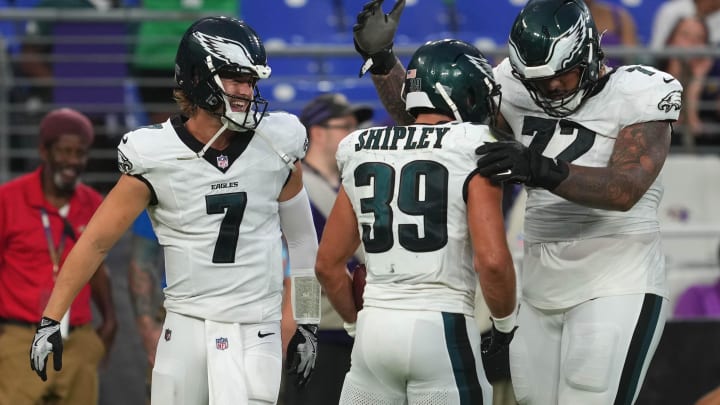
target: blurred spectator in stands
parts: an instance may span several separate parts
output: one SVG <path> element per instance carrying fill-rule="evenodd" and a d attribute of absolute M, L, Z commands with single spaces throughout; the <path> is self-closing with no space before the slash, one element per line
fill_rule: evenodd
<path fill-rule="evenodd" d="M 172 92 L 175 87 L 173 79 L 177 44 L 185 31 L 192 21 L 160 21 L 146 20 L 139 23 L 137 30 L 136 43 L 132 57 L 131 69 L 139 90 L 139 94 L 150 123 L 158 123 L 166 121 L 176 110 Z M 238 0 L 143 0 L 139 3 L 144 10 L 156 12 L 189 12 L 208 13 L 215 12 L 219 14 L 234 17 L 238 16 Z"/>
<path fill-rule="evenodd" d="M 661 50 L 666 44 L 669 36 L 679 20 L 685 17 L 695 16 L 699 16 L 705 20 L 706 24 L 710 29 L 710 43 L 716 44 L 720 43 L 720 0 L 666 0 L 656 11 L 653 21 L 652 30 L 649 46 L 651 50 Z"/>
<path fill-rule="evenodd" d="M 42 382 L 28 366 L 27 342 L 34 336 L 60 267 L 102 200 L 100 193 L 78 181 L 86 165 L 94 134 L 90 121 L 85 115 L 70 109 L 58 109 L 47 114 L 41 122 L 39 132 L 39 152 L 42 163 L 37 169 L 0 186 L 0 405 L 40 404 L 46 398 L 59 405 L 98 404 L 98 366 L 110 350 L 117 326 L 108 272 L 104 262 L 80 292 L 63 318 L 60 328 L 64 341 L 63 372 L 47 371 L 47 382 Z M 102 317 L 97 330 L 93 328 L 91 298 Z"/>
<path fill-rule="evenodd" d="M 710 57 L 694 57 L 672 57 L 660 59 L 656 66 L 661 70 L 669 73 L 679 80 L 683 86 L 683 108 L 678 122 L 681 126 L 672 143 L 677 144 L 682 143 L 694 146 L 697 137 L 708 137 L 713 135 L 708 128 L 704 128 L 703 117 L 713 121 L 717 120 L 717 116 L 711 117 L 717 112 L 712 109 L 705 111 L 700 104 L 714 100 L 717 94 L 712 95 L 712 88 L 707 87 L 707 78 L 715 61 Z M 707 26 L 702 18 L 695 16 L 680 18 L 671 31 L 665 46 L 671 48 L 697 48 L 709 46 L 709 35 Z M 679 140 L 677 136 L 684 136 Z"/>
<path fill-rule="evenodd" d="M 22 89 L 27 110 L 42 112 L 45 107 L 54 101 L 53 94 L 54 67 L 51 61 L 55 44 L 58 35 L 55 31 L 56 26 L 62 22 L 43 19 L 39 19 L 27 22 L 16 69 L 16 75 L 36 81 Z M 37 3 L 37 8 L 72 9 L 90 9 L 94 8 L 100 11 L 107 11 L 116 4 L 109 0 L 47 0 L 42 0 Z M 93 114 L 85 113 L 93 120 Z M 84 33 L 89 36 L 94 34 L 91 32 Z M 72 21 L 80 24 L 83 21 Z"/>
<path fill-rule="evenodd" d="M 694 285 L 685 290 L 679 297 L 676 304 L 674 314 L 675 318 L 689 319 L 696 318 L 713 318 L 720 319 L 720 277 L 712 284 Z M 720 246 L 718 246 L 718 264 L 720 268 Z"/>
<path fill-rule="evenodd" d="M 0 52 L 7 51 L 7 54 L 14 55 L 19 51 L 19 40 L 18 36 L 21 31 L 20 30 L 21 25 L 18 21 L 10 20 L 0 20 L 0 42 L 4 43 L 0 45 Z M 15 7 L 14 0 L 0 0 L 0 10 L 10 7 Z M 1 70 L 4 67 L 0 67 Z"/>
<path fill-rule="evenodd" d="M 601 46 L 604 48 L 608 46 L 619 46 L 634 47 L 638 45 L 637 31 L 634 19 L 629 11 L 621 5 L 607 3 L 602 1 L 592 0 L 584 0 L 589 8 L 598 30 L 602 34 L 601 41 Z M 633 58 L 606 58 L 605 64 L 611 67 L 616 67 L 634 63 Z"/>
<path fill-rule="evenodd" d="M 24 106 L 22 113 L 10 114 L 11 125 L 22 127 L 31 125 L 50 109 L 61 107 L 71 107 L 84 113 L 94 124 L 96 138 L 94 146 L 98 150 L 113 148 L 117 145 L 119 135 L 125 131 L 125 82 L 128 72 L 126 36 L 127 32 L 126 23 L 121 21 L 104 21 L 97 18 L 118 4 L 120 0 L 41 0 L 36 6 L 38 18 L 27 23 L 15 69 L 17 87 L 13 91 L 12 102 Z M 91 156 L 89 164 L 96 171 L 109 171 L 117 166 L 116 158 Z M 54 9 L 67 14 L 76 11 L 90 12 L 71 20 L 64 18 L 46 19 L 48 13 L 40 13 L 41 9 Z M 115 178 L 106 184 L 92 183 L 100 192 L 107 192 Z M 20 139 L 21 145 L 27 145 L 29 137 Z"/>
<path fill-rule="evenodd" d="M 309 196 L 314 223 L 318 238 L 322 236 L 327 218 L 334 204 L 340 182 L 340 175 L 335 156 L 339 142 L 351 132 L 372 119 L 373 111 L 370 107 L 362 105 L 351 105 L 345 96 L 339 93 L 326 93 L 318 96 L 306 104 L 302 110 L 299 117 L 307 132 L 309 144 L 303 163 L 303 180 Z M 323 293 L 322 300 L 322 314 L 319 331 L 318 350 L 322 355 L 318 356 L 313 377 L 304 389 L 300 390 L 293 385 L 286 384 L 286 404 L 291 405 L 329 405 L 338 403 L 345 375 L 349 369 L 353 340 L 343 328 L 343 321 Z M 362 252 L 357 252 L 355 257 L 348 265 L 350 271 L 358 262 L 362 262 Z"/>

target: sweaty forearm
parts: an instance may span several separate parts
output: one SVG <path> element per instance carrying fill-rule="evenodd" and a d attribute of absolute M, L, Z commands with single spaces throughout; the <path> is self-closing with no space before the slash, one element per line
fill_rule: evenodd
<path fill-rule="evenodd" d="M 106 251 L 101 251 L 91 247 L 92 244 L 85 238 L 81 237 L 68 256 L 61 269 L 47 305 L 43 313 L 44 316 L 54 320 L 60 320 L 68 309 L 74 299 L 80 291 L 90 280 L 103 261 L 107 253 Z"/>
<path fill-rule="evenodd" d="M 331 270 L 325 271 L 320 267 L 315 270 L 321 270 L 317 272 L 318 278 L 328 299 L 334 308 L 345 322 L 352 323 L 356 321 L 357 315 L 357 309 L 353 298 L 351 280 L 344 264 L 339 264 Z"/>
<path fill-rule="evenodd" d="M 670 140 L 670 126 L 668 122 L 651 121 L 631 125 L 622 129 L 618 135 L 607 167 L 586 167 L 570 165 L 568 177 L 554 189 L 553 193 L 573 202 L 590 207 L 609 210 L 627 211 L 635 205 L 650 187 L 657 177 L 661 170 L 669 150 Z"/>
<path fill-rule="evenodd" d="M 517 306 L 517 298 L 515 274 L 514 268 L 511 263 L 491 269 L 489 269 L 479 272 L 479 279 L 483 296 L 486 303 L 491 314 L 494 318 L 504 318 L 513 313 Z"/>
<path fill-rule="evenodd" d="M 637 169 L 629 168 L 625 171 L 616 171 L 605 168 L 595 168 L 570 165 L 570 175 L 552 191 L 553 193 L 568 200 L 584 206 L 607 210 L 626 211 L 632 208 L 647 190 L 648 186 L 641 184 L 637 181 Z"/>
<path fill-rule="evenodd" d="M 401 96 L 405 77 L 405 70 L 398 59 L 395 65 L 391 71 L 386 75 L 379 75 L 373 74 L 372 79 L 379 97 L 390 116 L 398 125 L 409 125 L 415 120 L 405 109 L 405 103 Z"/>

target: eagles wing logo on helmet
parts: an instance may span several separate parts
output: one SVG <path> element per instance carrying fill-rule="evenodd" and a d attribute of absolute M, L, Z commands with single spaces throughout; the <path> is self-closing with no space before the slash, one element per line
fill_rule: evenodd
<path fill-rule="evenodd" d="M 551 59 L 553 54 L 558 54 L 561 56 L 565 55 L 565 59 L 559 64 L 560 68 L 564 70 L 566 68 L 568 63 L 572 63 L 576 55 L 580 52 L 585 40 L 585 25 L 583 19 L 578 19 L 578 21 L 568 30 L 566 34 L 558 40 L 554 46 L 560 53 L 551 53 L 550 56 Z M 564 50 L 570 48 L 567 52 Z"/>
<path fill-rule="evenodd" d="M 682 103 L 682 92 L 679 90 L 674 90 L 666 95 L 658 104 L 658 109 L 668 113 L 673 110 L 677 111 L 681 109 Z"/>
<path fill-rule="evenodd" d="M 227 63 L 237 63 L 241 66 L 255 66 L 249 55 L 249 53 L 245 46 L 239 42 L 221 37 L 208 35 L 201 32 L 196 32 L 192 33 L 198 41 L 209 54 L 216 58 L 224 61 Z"/>
<path fill-rule="evenodd" d="M 488 76 L 492 76 L 492 70 L 485 60 L 481 58 L 465 54 L 465 56 L 470 62 L 472 64 Z"/>

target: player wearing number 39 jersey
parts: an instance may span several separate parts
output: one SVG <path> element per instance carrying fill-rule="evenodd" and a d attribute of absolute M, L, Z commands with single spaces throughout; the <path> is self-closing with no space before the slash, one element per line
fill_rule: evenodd
<path fill-rule="evenodd" d="M 350 369 L 344 381 L 340 404 L 427 404 L 450 405 L 492 403 L 492 390 L 482 366 L 479 333 L 474 318 L 475 287 L 479 281 L 498 330 L 510 339 L 515 325 L 515 273 L 504 235 L 500 188 L 475 173 L 475 146 L 495 140 L 488 127 L 496 111 L 499 93 L 486 59 L 475 47 L 460 41 L 448 40 L 426 43 L 415 52 L 409 64 L 404 93 L 407 111 L 415 116 L 414 125 L 366 128 L 352 133 L 341 141 L 336 155 L 343 182 L 320 243 L 316 272 L 331 302 L 347 323 L 357 322 Z M 366 253 L 367 277 L 362 311 L 356 310 L 344 264 L 361 242 Z"/>
<path fill-rule="evenodd" d="M 159 125 L 141 128 L 124 135 L 118 146 L 118 163 L 122 175 L 98 210 L 63 266 L 31 350 L 32 366 L 42 370 L 51 350 L 56 359 L 62 355 L 62 341 L 54 338 L 56 321 L 105 255 L 146 207 L 165 257 L 166 285 L 164 292 L 167 313 L 158 345 L 152 375 L 151 404 L 270 405 L 277 401 L 282 371 L 281 316 L 283 277 L 281 230 L 288 242 L 291 266 L 293 312 L 298 328 L 288 346 L 287 361 L 295 381 L 302 387 L 311 375 L 317 350 L 316 330 L 320 315 L 320 287 L 313 274 L 317 244 L 308 198 L 303 186 L 300 162 L 307 147 L 305 129 L 293 114 L 266 112 L 267 102 L 260 95 L 256 83 L 270 76 L 264 46 L 253 29 L 243 21 L 224 17 L 205 17 L 192 24 L 181 39 L 176 58 L 175 78 L 178 86 L 174 95 L 182 113 Z"/>

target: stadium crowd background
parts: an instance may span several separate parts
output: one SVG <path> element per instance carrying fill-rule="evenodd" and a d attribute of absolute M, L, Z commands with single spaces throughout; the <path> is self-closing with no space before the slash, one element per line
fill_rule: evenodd
<path fill-rule="evenodd" d="M 139 43 L 138 28 L 141 24 L 186 23 L 215 12 L 207 10 L 214 0 L 141 1 L 135 0 L 56 0 L 61 7 L 40 7 L 54 2 L 45 0 L 0 0 L 0 184 L 37 166 L 36 139 L 38 121 L 48 110 L 69 105 L 93 117 L 97 135 L 85 181 L 105 193 L 118 177 L 115 146 L 125 131 L 150 123 L 155 113 L 174 111 L 169 90 L 165 99 L 142 103 L 141 87 L 172 88 L 172 70 L 158 76 L 143 76 L 133 66 L 133 55 Z M 639 47 L 605 46 L 606 56 L 651 65 L 665 57 L 676 56 L 685 61 L 698 55 L 712 57 L 715 65 L 705 83 L 717 98 L 698 104 L 698 108 L 717 118 L 707 121 L 708 140 L 696 143 L 679 124 L 670 157 L 662 174 L 667 188 L 660 212 L 671 283 L 671 299 L 676 299 L 689 285 L 715 283 L 720 277 L 718 258 L 720 238 L 720 212 L 716 208 L 720 195 L 720 120 L 720 51 L 717 44 L 697 49 L 664 48 L 652 51 L 649 46 L 656 12 L 664 3 L 690 0 L 607 0 L 611 4 L 625 8 L 635 20 Z M 286 110 L 297 114 L 310 99 L 324 92 L 342 92 L 354 103 L 370 104 L 375 110 L 374 121 L 379 124 L 389 122 L 369 77 L 357 78 L 361 62 L 352 45 L 352 27 L 356 14 L 367 0 L 266 0 L 258 1 L 216 1 L 251 23 L 265 40 L 273 75 L 259 84 L 263 96 L 269 100 L 270 110 Z M 394 49 L 404 63 L 417 46 L 428 40 L 454 36 L 474 43 L 496 62 L 506 55 L 508 29 L 525 2 L 521 0 L 408 0 Z M 720 348 L 708 349 L 710 342 L 720 341 L 720 321 L 670 321 L 638 403 L 676 403 L 666 395 L 699 394 L 717 385 L 720 372 Z M 103 370 L 101 404 L 142 404 L 145 364 L 127 296 L 127 244 L 120 244 L 109 256 L 120 328 L 109 364 Z M 50 75 L 43 77 L 28 75 L 27 63 L 48 65 Z M 522 233 L 510 222 L 510 236 L 513 247 L 521 252 Z M 174 52 L 178 35 L 158 39 Z M 682 339 L 692 339 L 693 344 L 679 350 Z M 704 378 L 690 378 L 690 369 L 694 375 L 708 375 Z M 26 49 L 46 50 L 30 54 Z"/>

